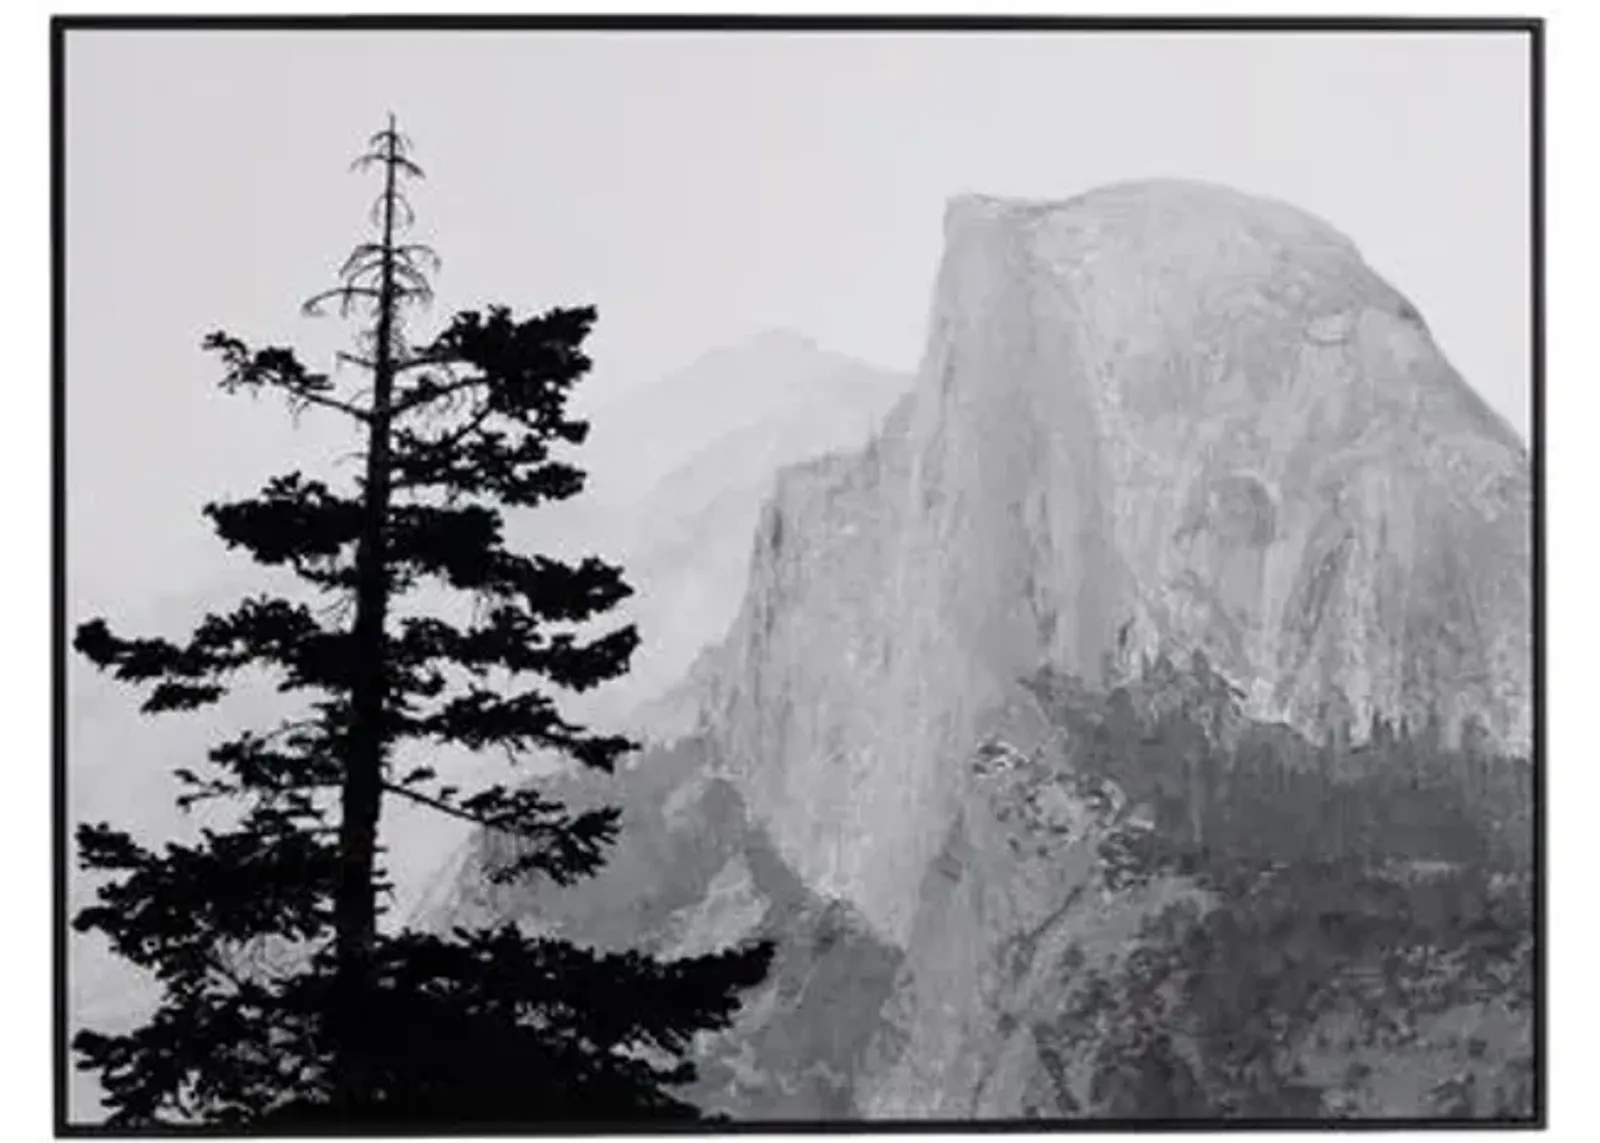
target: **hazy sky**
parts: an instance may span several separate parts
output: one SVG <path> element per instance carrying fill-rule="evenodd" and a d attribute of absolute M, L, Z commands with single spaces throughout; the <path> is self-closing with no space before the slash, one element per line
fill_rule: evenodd
<path fill-rule="evenodd" d="M 222 557 L 194 514 L 199 498 L 251 490 L 296 449 L 312 456 L 329 446 L 310 415 L 297 438 L 276 414 L 212 392 L 217 370 L 197 344 L 210 328 L 327 352 L 344 343 L 337 324 L 299 318 L 298 302 L 324 285 L 362 229 L 373 181 L 349 173 L 349 161 L 392 108 L 430 176 L 414 193 L 421 237 L 444 256 L 437 311 L 498 300 L 519 308 L 588 301 L 598 304 L 596 390 L 655 381 L 707 350 L 769 327 L 794 327 L 827 347 L 907 370 L 919 359 L 947 197 L 966 191 L 1062 198 L 1105 182 L 1150 175 L 1195 176 L 1290 200 L 1351 234 L 1371 263 L 1418 304 L 1450 359 L 1525 437 L 1529 428 L 1528 123 L 1525 39 L 1513 36 L 885 35 L 73 32 L 67 42 L 69 544 L 73 604 L 98 609 L 217 574 Z"/>

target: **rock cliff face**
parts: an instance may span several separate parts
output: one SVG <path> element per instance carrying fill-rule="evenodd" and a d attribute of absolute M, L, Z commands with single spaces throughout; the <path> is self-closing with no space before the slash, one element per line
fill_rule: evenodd
<path fill-rule="evenodd" d="M 593 477 L 583 497 L 544 507 L 526 520 L 528 544 L 566 554 L 599 553 L 622 564 L 635 593 L 620 613 L 638 624 L 644 641 L 628 676 L 595 692 L 576 708 L 586 717 L 615 724 L 676 681 L 701 649 L 724 635 L 744 594 L 752 533 L 775 473 L 785 466 L 863 445 L 910 383 L 910 378 L 825 349 L 796 333 L 773 330 L 705 355 L 688 367 L 612 403 L 584 410 L 593 432 L 579 456 Z"/>
<path fill-rule="evenodd" d="M 890 942 L 909 939 L 919 886 L 947 833 L 976 719 L 1043 661 L 1090 678 L 1157 647 L 1200 648 L 1250 694 L 1254 713 L 1311 728 L 1341 717 L 1363 727 L 1374 713 L 1419 719 L 1436 708 L 1452 734 L 1473 714 L 1495 740 L 1521 750 L 1530 738 L 1530 483 L 1524 446 L 1447 365 L 1411 304 L 1367 267 L 1347 239 L 1297 210 L 1206 185 L 1159 182 L 1113 186 L 1058 205 L 965 197 L 951 204 L 928 347 L 916 384 L 866 451 L 785 471 L 759 527 L 748 596 L 734 631 L 705 673 L 714 680 L 711 721 L 754 811 L 807 884 L 855 903 Z"/>
<path fill-rule="evenodd" d="M 1113 973 L 1153 916 L 1205 892 L 1179 876 L 1119 884 L 1107 856 L 1152 827 L 1120 793 L 1075 770 L 1018 680 L 1045 665 L 1090 680 L 1116 681 L 1151 653 L 1198 651 L 1246 692 L 1249 715 L 1319 737 L 1333 725 L 1437 717 L 1450 740 L 1472 719 L 1494 745 L 1523 752 L 1531 737 L 1530 482 L 1525 447 L 1450 369 L 1414 308 L 1328 226 L 1288 207 L 1201 184 L 1161 182 L 1112 186 L 1060 204 L 965 198 L 952 202 L 926 354 L 914 386 L 862 450 L 819 457 L 782 471 L 755 531 L 747 593 L 727 639 L 700 657 L 676 694 L 650 714 L 696 736 L 643 754 L 611 794 L 677 825 L 648 828 L 602 885 L 560 898 L 523 891 L 480 904 L 492 917 L 550 915 L 569 932 L 688 950 L 765 929 L 785 938 L 784 967 L 727 1040 L 707 1049 L 710 1102 L 749 1116 L 987 1117 L 1078 1114 L 1091 1102 L 1084 1062 L 1061 1046 L 1074 984 L 1090 970 Z M 1345 1093 L 1370 1114 L 1428 1114 L 1423 1093 L 1392 1084 Z M 1517 1050 L 1527 1026 L 1512 1019 L 1492 1052 Z M 824 1004 L 817 979 L 850 996 L 845 1009 Z M 1483 1015 L 1458 1006 L 1447 1018 L 1471 1024 Z"/>
<path fill-rule="evenodd" d="M 1119 790 L 1063 766 L 1034 704 L 1020 694 L 984 720 L 983 744 L 963 760 L 959 798 L 936 857 L 922 877 L 904 962 L 871 1052 L 871 1064 L 857 1076 L 857 1113 L 870 1118 L 993 1119 L 1043 1114 L 1058 1118 L 1088 1101 L 1064 1101 L 1055 1089 L 1083 1087 L 1068 1063 L 1048 1058 L 1048 1041 L 1037 1030 L 1069 1002 L 1075 977 L 1062 969 L 1069 956 L 1098 965 L 1116 962 L 1132 944 L 1143 920 L 1195 891 L 1170 877 L 1135 889 L 1121 884 L 1106 857 L 1113 844 L 1140 831 Z"/>
<path fill-rule="evenodd" d="M 751 422 L 706 443 L 615 516 L 619 526 L 618 554 L 638 595 L 626 605 L 644 640 L 635 670 L 618 691 L 625 698 L 653 697 L 683 674 L 696 654 L 725 635 L 744 595 L 751 553 L 750 539 L 776 473 L 791 464 L 861 448 L 911 382 L 909 377 L 877 370 L 845 357 L 797 346 L 784 361 L 789 373 L 776 383 L 762 376 L 762 369 L 777 367 L 770 355 L 752 355 L 744 382 L 753 387 L 781 384 L 772 407 Z"/>

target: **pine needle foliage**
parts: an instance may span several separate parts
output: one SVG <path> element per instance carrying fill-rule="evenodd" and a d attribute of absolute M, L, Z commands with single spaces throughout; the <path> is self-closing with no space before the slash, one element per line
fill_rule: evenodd
<path fill-rule="evenodd" d="M 378 834 L 383 807 L 396 798 L 510 837 L 518 857 L 493 875 L 568 883 L 598 871 L 621 825 L 615 809 L 572 810 L 522 782 L 463 790 L 430 764 L 401 761 L 487 750 L 518 761 L 540 751 L 607 773 L 636 744 L 568 721 L 557 700 L 624 674 L 639 640 L 633 626 L 592 627 L 630 593 L 619 569 L 593 556 L 573 563 L 513 551 L 504 540 L 504 510 L 534 508 L 581 493 L 585 474 L 569 457 L 588 432 L 566 403 L 592 365 L 583 347 L 597 317 L 593 307 L 559 308 L 519 318 L 503 305 L 454 314 L 429 341 L 407 337 L 410 314 L 431 299 L 435 254 L 400 238 L 413 217 L 404 186 L 423 174 L 392 118 L 354 165 L 383 180 L 371 215 L 376 233 L 345 260 L 336 285 L 306 305 L 361 322 L 359 344 L 331 374 L 312 370 L 288 347 L 255 348 L 222 331 L 203 342 L 220 359 L 224 391 L 280 395 L 296 415 L 313 410 L 350 421 L 362 440 L 362 472 L 346 487 L 296 471 L 270 479 L 255 497 L 204 506 L 218 539 L 262 564 L 292 571 L 311 600 L 259 594 L 200 622 L 186 642 L 120 636 L 98 617 L 78 626 L 73 647 L 115 678 L 143 690 L 144 713 L 190 715 L 213 706 L 248 679 L 268 678 L 304 708 L 278 725 L 235 734 L 177 771 L 179 805 L 229 809 L 194 841 L 151 848 L 106 822 L 78 825 L 79 865 L 99 879 L 98 899 L 72 921 L 154 976 L 162 995 L 153 1017 L 127 1034 L 77 1033 L 78 1067 L 99 1073 L 114 1126 L 203 1125 L 250 1127 L 431 1123 L 548 1125 L 699 1117 L 673 1090 L 695 1076 L 689 1053 L 696 1034 L 725 1027 L 771 960 L 765 944 L 674 962 L 590 950 L 512 928 L 436 935 L 381 926 L 385 885 Z"/>

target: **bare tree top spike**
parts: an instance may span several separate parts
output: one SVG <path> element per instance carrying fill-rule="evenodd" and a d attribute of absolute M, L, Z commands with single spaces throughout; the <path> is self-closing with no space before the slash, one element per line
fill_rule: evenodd
<path fill-rule="evenodd" d="M 339 285 L 316 295 L 302 307 L 307 314 L 317 314 L 324 303 L 337 302 L 341 315 L 348 316 L 358 304 L 364 307 L 379 306 L 386 295 L 391 301 L 427 304 L 433 295 L 426 273 L 439 271 L 439 258 L 424 244 L 395 242 L 395 234 L 412 226 L 415 212 L 400 185 L 401 176 L 424 178 L 422 169 L 410 159 L 411 141 L 398 130 L 396 117 L 392 111 L 387 114 L 387 127 L 369 139 L 368 149 L 352 162 L 352 170 L 382 169 L 385 184 L 369 212 L 369 222 L 379 232 L 380 240 L 359 243 L 338 271 Z"/>

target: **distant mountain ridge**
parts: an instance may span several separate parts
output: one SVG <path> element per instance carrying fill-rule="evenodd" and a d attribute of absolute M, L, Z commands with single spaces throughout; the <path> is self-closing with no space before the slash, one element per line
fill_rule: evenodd
<path fill-rule="evenodd" d="M 586 494 L 529 520 L 529 545 L 553 541 L 558 550 L 595 551 L 620 564 L 637 594 L 619 612 L 640 624 L 643 642 L 629 675 L 578 706 L 605 720 L 621 719 L 678 680 L 699 650 L 725 636 L 745 591 L 750 536 L 777 471 L 820 455 L 859 448 L 877 427 L 890 407 L 909 387 L 911 378 L 819 347 L 810 338 L 789 331 L 770 331 L 703 355 L 685 369 L 590 411 L 591 435 L 582 452 L 595 475 Z"/>
<path fill-rule="evenodd" d="M 879 408 L 872 392 L 887 386 L 902 391 L 910 385 L 909 376 L 824 348 L 808 335 L 785 329 L 769 329 L 709 351 L 656 380 L 610 396 L 599 396 L 583 410 L 592 427 L 583 451 L 595 468 L 587 495 L 607 504 L 635 500 L 717 443 L 800 410 L 822 410 L 841 403 L 854 407 Z"/>

